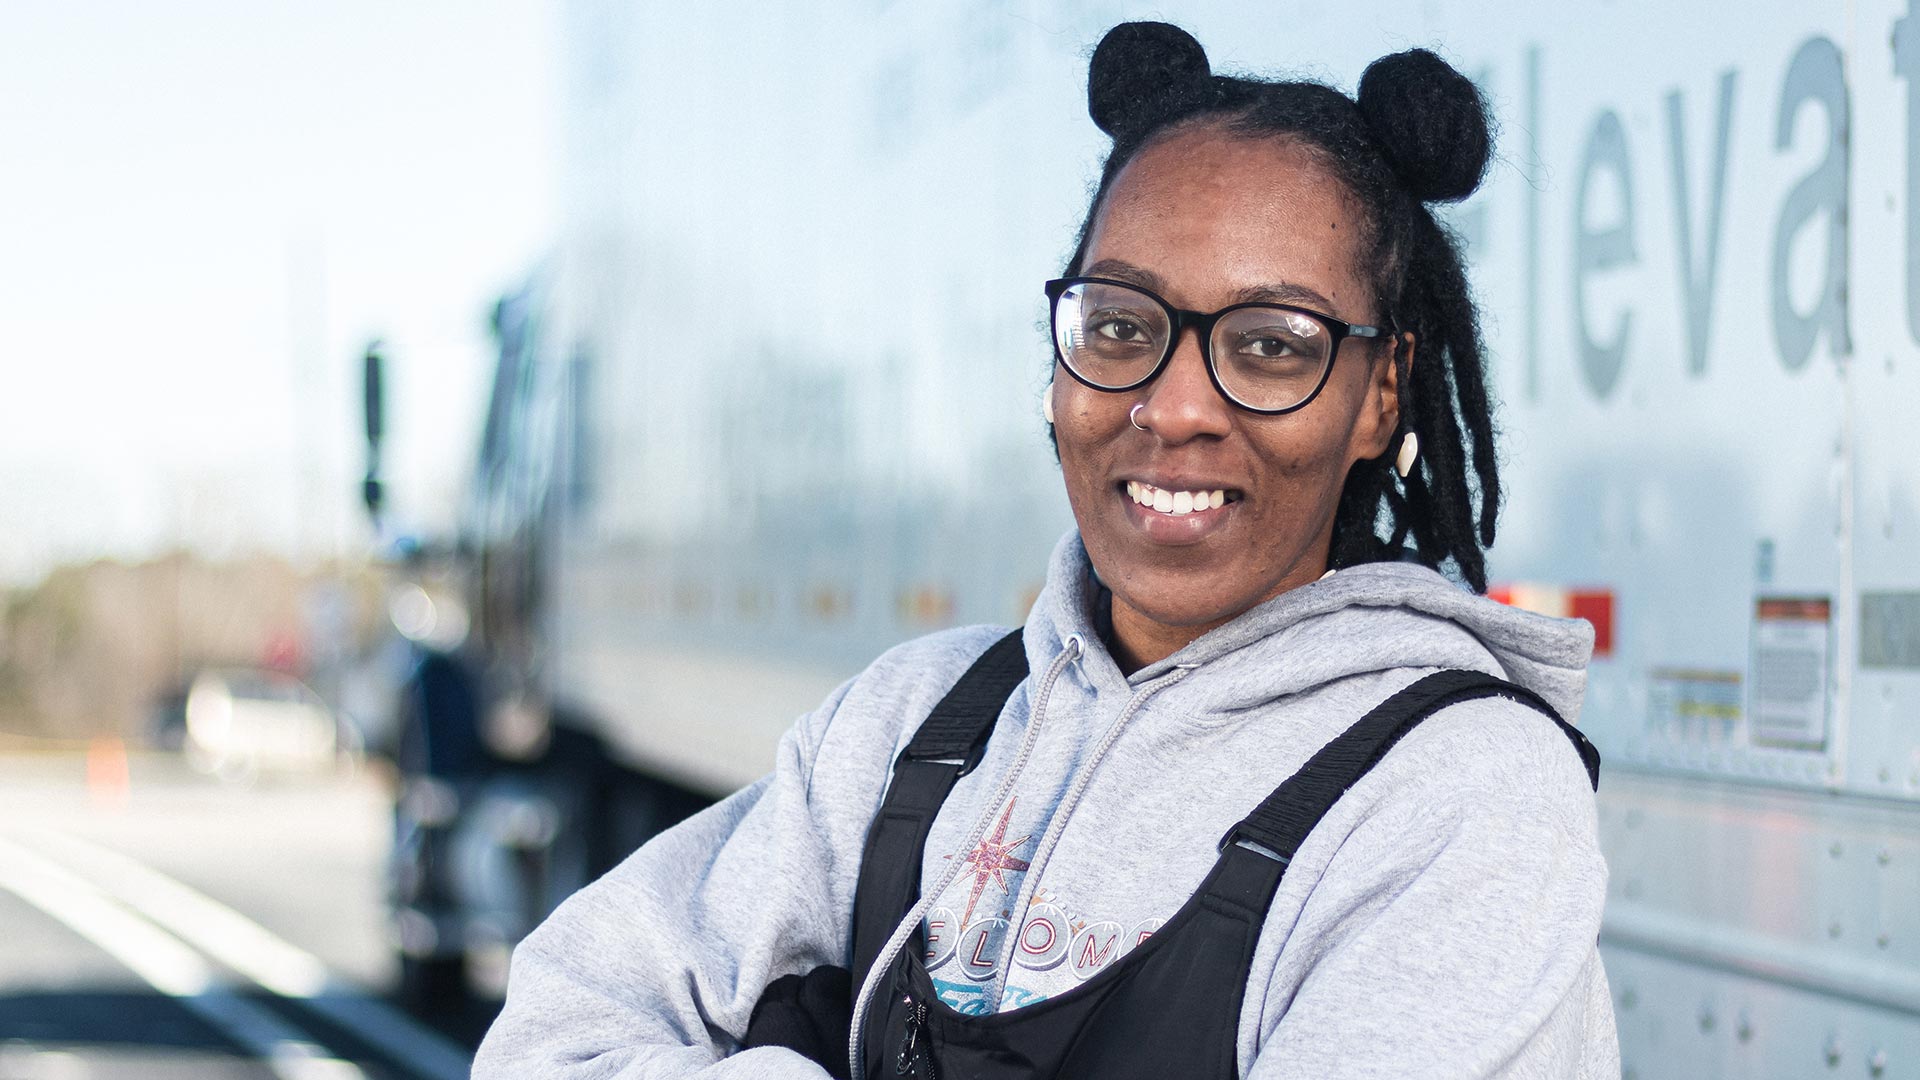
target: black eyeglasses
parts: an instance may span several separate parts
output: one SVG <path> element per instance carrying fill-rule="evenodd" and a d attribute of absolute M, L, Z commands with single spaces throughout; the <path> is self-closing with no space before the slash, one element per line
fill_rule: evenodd
<path fill-rule="evenodd" d="M 1119 392 L 1140 388 L 1162 373 L 1186 327 L 1195 327 L 1210 378 L 1223 397 L 1242 408 L 1263 415 L 1283 414 L 1305 407 L 1324 387 L 1341 341 L 1348 337 L 1381 338 L 1389 332 L 1379 327 L 1349 324 L 1317 311 L 1291 305 L 1260 302 L 1236 304 L 1208 313 L 1179 309 L 1145 288 L 1111 279 L 1078 277 L 1050 280 L 1044 287 L 1051 303 L 1051 324 L 1056 354 L 1073 378 L 1094 389 Z"/>

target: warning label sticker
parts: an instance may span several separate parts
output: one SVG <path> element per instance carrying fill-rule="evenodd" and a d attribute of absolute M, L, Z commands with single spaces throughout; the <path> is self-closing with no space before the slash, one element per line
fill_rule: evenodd
<path fill-rule="evenodd" d="M 1827 741 L 1828 687 L 1831 656 L 1831 601 L 1827 598 L 1761 597 L 1757 602 L 1753 629 L 1749 711 L 1751 739 L 1757 744 L 1799 749 L 1823 750 Z"/>
<path fill-rule="evenodd" d="M 1648 723 L 1650 729 L 1677 743 L 1725 746 L 1733 743 L 1743 715 L 1743 680 L 1741 672 L 1725 670 L 1659 668 L 1649 672 L 1648 697 Z"/>

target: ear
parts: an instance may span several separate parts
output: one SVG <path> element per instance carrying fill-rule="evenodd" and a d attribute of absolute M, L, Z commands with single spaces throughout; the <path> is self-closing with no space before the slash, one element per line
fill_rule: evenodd
<path fill-rule="evenodd" d="M 1410 377 L 1415 351 L 1415 338 L 1411 332 L 1403 332 L 1389 339 L 1392 349 L 1383 353 L 1376 349 L 1361 409 L 1353 434 L 1352 456 L 1355 461 L 1381 458 L 1398 447 L 1394 437 L 1399 428 L 1402 410 L 1402 392 Z"/>

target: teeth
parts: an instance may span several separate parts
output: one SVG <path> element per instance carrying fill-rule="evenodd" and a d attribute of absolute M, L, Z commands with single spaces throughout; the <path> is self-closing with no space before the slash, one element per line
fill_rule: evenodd
<path fill-rule="evenodd" d="M 1225 506 L 1228 500 L 1224 490 L 1171 492 L 1136 481 L 1128 481 L 1126 488 L 1128 496 L 1135 502 L 1161 513 L 1178 516 Z"/>

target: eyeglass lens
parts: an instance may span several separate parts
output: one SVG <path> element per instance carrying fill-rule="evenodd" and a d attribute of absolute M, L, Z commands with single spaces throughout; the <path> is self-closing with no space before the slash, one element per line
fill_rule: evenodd
<path fill-rule="evenodd" d="M 1256 306 L 1230 310 L 1214 323 L 1208 345 L 1218 381 L 1229 396 L 1254 409 L 1281 410 L 1298 404 L 1314 393 L 1331 358 L 1333 333 L 1324 323 L 1307 314 L 1276 307 Z M 1166 309 L 1150 296 L 1130 287 L 1098 283 L 1076 283 L 1064 289 L 1055 305 L 1053 324 L 1060 355 L 1075 374 L 1096 386 L 1114 389 L 1130 388 L 1149 376 L 1173 345 L 1171 319 Z"/>

